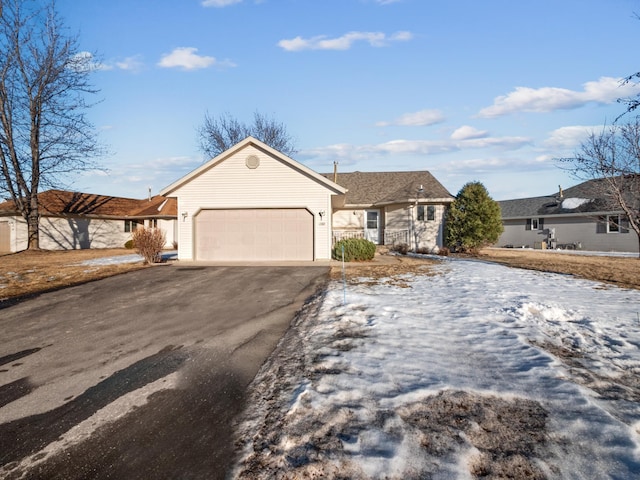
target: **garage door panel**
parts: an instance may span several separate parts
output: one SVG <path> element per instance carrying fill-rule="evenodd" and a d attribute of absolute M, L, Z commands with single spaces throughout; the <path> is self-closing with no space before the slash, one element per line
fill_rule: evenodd
<path fill-rule="evenodd" d="M 228 261 L 313 260 L 313 217 L 307 209 L 237 209 L 235 210 L 203 210 L 197 215 L 195 224 L 196 260 Z"/>

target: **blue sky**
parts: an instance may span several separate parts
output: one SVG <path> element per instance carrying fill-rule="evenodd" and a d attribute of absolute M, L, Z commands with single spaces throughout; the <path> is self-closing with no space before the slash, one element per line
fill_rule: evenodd
<path fill-rule="evenodd" d="M 481 181 L 496 200 L 547 194 L 577 183 L 552 159 L 572 154 L 589 131 L 611 122 L 625 110 L 615 99 L 640 92 L 637 86 L 620 87 L 619 79 L 640 70 L 635 51 L 640 39 L 639 0 L 449 0 L 90 0 L 57 0 L 58 9 L 71 31 L 79 33 L 81 50 L 97 53 L 100 63 L 92 79 L 101 101 L 88 114 L 112 154 L 100 160 L 107 172 L 88 172 L 73 179 L 72 188 L 84 192 L 144 198 L 150 186 L 154 194 L 205 161 L 198 149 L 197 129 L 207 112 L 214 117 L 225 112 L 248 124 L 256 111 L 284 122 L 299 151 L 293 158 L 320 172 L 332 172 L 334 159 L 342 171 L 430 170 L 453 195 L 468 181 Z"/>

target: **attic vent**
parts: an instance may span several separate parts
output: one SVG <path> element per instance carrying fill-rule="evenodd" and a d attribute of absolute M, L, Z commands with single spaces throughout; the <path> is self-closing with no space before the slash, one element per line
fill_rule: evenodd
<path fill-rule="evenodd" d="M 260 164 L 260 160 L 257 156 L 253 155 L 251 155 L 246 158 L 246 166 L 250 169 L 257 169 Z"/>

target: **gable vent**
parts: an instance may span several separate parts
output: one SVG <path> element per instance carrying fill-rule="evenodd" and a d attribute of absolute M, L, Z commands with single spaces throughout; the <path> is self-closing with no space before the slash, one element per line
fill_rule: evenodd
<path fill-rule="evenodd" d="M 247 157 L 245 162 L 247 167 L 250 169 L 257 169 L 260 164 L 260 160 L 257 156 L 253 155 L 251 155 Z"/>

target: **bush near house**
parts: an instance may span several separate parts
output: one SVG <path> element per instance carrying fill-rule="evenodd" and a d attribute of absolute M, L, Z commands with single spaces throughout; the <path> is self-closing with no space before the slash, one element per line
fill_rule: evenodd
<path fill-rule="evenodd" d="M 166 241 L 166 235 L 161 229 L 153 228 L 137 227 L 132 234 L 132 241 L 137 252 L 144 258 L 145 262 L 149 264 L 161 262 L 161 253 Z"/>
<path fill-rule="evenodd" d="M 344 261 L 369 261 L 373 259 L 376 251 L 376 247 L 374 243 L 365 239 L 355 238 L 349 238 L 338 241 L 334 246 L 332 252 L 332 257 L 337 260 L 342 260 L 342 250 L 344 246 Z"/>

